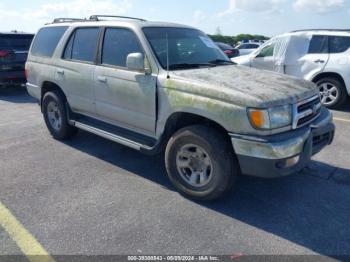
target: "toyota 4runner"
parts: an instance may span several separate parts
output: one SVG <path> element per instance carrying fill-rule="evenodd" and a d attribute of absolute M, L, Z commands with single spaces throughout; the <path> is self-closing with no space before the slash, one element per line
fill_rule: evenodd
<path fill-rule="evenodd" d="M 26 65 L 28 79 L 27 86 L 28 92 L 39 101 L 47 127 L 54 138 L 60 140 L 71 138 L 79 128 L 134 149 L 151 154 L 164 152 L 167 173 L 174 186 L 183 194 L 195 199 L 206 200 L 218 198 L 233 188 L 238 174 L 243 174 L 269 178 L 275 178 L 296 173 L 305 167 L 313 155 L 332 142 L 335 129 L 330 112 L 321 105 L 317 88 L 313 83 L 274 73 L 235 65 L 204 33 L 194 28 L 177 24 L 150 22 L 140 19 L 120 17 L 103 21 L 104 16 L 93 16 L 89 19 L 57 19 L 39 30 L 32 44 Z"/>

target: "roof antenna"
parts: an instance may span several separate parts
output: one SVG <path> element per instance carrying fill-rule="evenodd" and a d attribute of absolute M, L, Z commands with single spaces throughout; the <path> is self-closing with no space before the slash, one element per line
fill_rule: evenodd
<path fill-rule="evenodd" d="M 167 66 L 166 64 L 167 70 L 167 79 L 170 79 L 169 68 L 170 68 L 169 61 L 169 45 L 168 32 L 166 32 L 166 45 L 167 61 Z"/>

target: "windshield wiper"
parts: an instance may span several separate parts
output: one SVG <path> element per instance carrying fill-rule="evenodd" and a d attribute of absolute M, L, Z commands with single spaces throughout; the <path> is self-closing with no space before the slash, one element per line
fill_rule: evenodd
<path fill-rule="evenodd" d="M 224 65 L 222 64 L 231 65 L 237 64 L 229 60 L 220 59 L 216 59 L 216 60 L 209 61 L 209 63 L 219 65 Z"/>
<path fill-rule="evenodd" d="M 169 69 L 171 70 L 178 69 L 187 69 L 192 68 L 209 67 L 214 67 L 218 66 L 214 63 L 181 63 L 177 64 L 173 64 L 169 65 Z"/>

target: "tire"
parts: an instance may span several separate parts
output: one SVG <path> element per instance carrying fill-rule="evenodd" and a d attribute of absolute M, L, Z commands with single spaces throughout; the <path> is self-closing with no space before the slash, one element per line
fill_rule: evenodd
<path fill-rule="evenodd" d="M 168 177 L 179 192 L 187 197 L 197 200 L 214 200 L 224 196 L 231 191 L 240 172 L 238 161 L 229 142 L 225 139 L 223 134 L 210 127 L 197 125 L 184 128 L 175 133 L 170 139 L 167 145 L 165 155 L 165 161 Z M 192 176 L 197 178 L 191 180 Z M 196 168 L 198 173 L 194 172 Z M 202 172 L 199 176 L 200 170 Z"/>
<path fill-rule="evenodd" d="M 74 136 L 77 132 L 77 128 L 74 127 L 68 124 L 67 111 L 65 105 L 65 100 L 61 93 L 54 91 L 50 91 L 45 94 L 43 98 L 42 106 L 44 118 L 47 127 L 53 137 L 58 140 L 66 140 Z"/>
<path fill-rule="evenodd" d="M 345 103 L 348 97 L 347 91 L 345 86 L 344 85 L 339 79 L 330 77 L 325 77 L 327 78 L 323 78 L 316 82 L 317 85 L 320 91 L 321 95 L 322 104 L 327 107 L 333 109 L 342 107 Z M 330 90 L 334 90 L 333 92 Z"/>

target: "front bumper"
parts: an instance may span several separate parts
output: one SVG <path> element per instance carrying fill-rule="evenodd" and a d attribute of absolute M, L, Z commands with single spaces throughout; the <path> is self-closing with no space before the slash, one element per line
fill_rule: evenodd
<path fill-rule="evenodd" d="M 295 130 L 281 134 L 274 135 L 266 137 L 261 137 L 243 136 L 231 134 L 231 138 L 233 146 L 238 158 L 241 170 L 243 174 L 261 177 L 270 178 L 285 176 L 298 172 L 304 168 L 310 161 L 312 156 L 320 152 L 323 148 L 332 143 L 335 131 L 335 127 L 332 121 L 332 114 L 325 108 L 323 108 L 319 117 L 308 126 Z M 287 160 L 291 160 L 292 158 L 297 159 L 291 165 L 287 165 Z"/>

